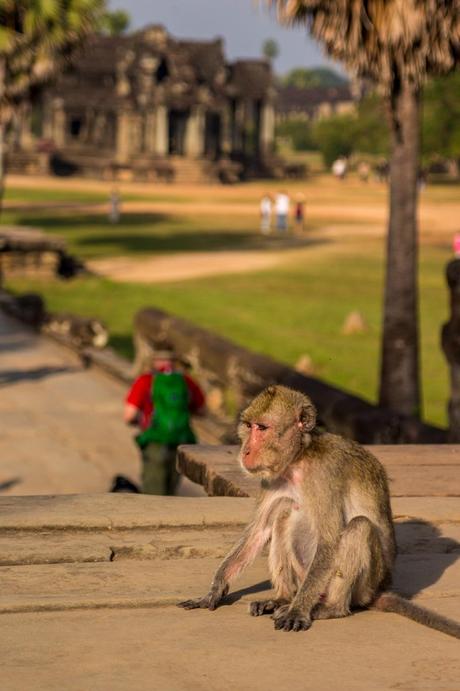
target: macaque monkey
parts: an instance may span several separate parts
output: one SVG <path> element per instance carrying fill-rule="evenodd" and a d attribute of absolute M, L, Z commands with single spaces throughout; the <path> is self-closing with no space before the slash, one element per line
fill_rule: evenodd
<path fill-rule="evenodd" d="M 238 433 L 242 441 L 238 459 L 246 473 L 261 477 L 261 493 L 254 518 L 216 572 L 209 593 L 201 598 L 183 601 L 178 605 L 186 609 L 205 608 L 214 610 L 228 591 L 229 585 L 247 565 L 251 563 L 266 544 L 270 543 L 268 560 L 274 592 L 273 599 L 256 601 L 250 604 L 250 615 L 271 614 L 276 630 L 297 631 L 309 629 L 313 620 L 348 616 L 353 608 L 371 608 L 398 613 L 460 639 L 460 625 L 414 604 L 388 591 L 396 553 L 395 539 L 386 474 L 379 461 L 357 443 L 316 429 L 316 410 L 310 399 L 301 393 L 282 386 L 270 386 L 257 396 L 241 415 Z"/>

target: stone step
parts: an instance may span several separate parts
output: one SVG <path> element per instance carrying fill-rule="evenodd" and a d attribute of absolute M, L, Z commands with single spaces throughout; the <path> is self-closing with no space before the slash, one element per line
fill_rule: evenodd
<path fill-rule="evenodd" d="M 104 529 L 174 528 L 197 525 L 203 528 L 207 526 L 240 526 L 247 523 L 252 513 L 254 501 L 243 498 L 227 498 L 215 499 L 206 497 L 202 498 L 163 497 L 157 496 L 107 493 L 103 494 L 32 496 L 9 496 L 0 497 L 0 532 L 4 534 L 9 530 L 29 530 L 33 531 L 75 529 L 93 530 Z"/>
<path fill-rule="evenodd" d="M 0 530 L 0 566 L 85 562 L 111 561 L 123 559 L 152 560 L 164 560 L 181 558 L 223 558 L 238 539 L 243 529 L 243 525 L 217 526 L 208 525 L 204 528 L 181 527 L 180 531 L 166 527 L 140 528 L 134 530 L 106 529 L 93 530 L 72 528 L 56 530 L 51 529 L 38 532 L 27 530 Z M 428 555 L 450 555 L 450 559 L 455 560 L 460 552 L 460 528 L 458 524 L 446 523 L 436 526 L 424 522 L 402 521 L 395 524 L 399 556 L 412 556 L 422 558 Z"/>
<path fill-rule="evenodd" d="M 203 557 L 199 558 L 185 557 L 182 551 L 176 558 L 162 559 L 121 559 L 110 561 L 4 566 L 0 568 L 2 587 L 0 594 L 0 613 L 61 610 L 78 608 L 163 606 L 176 603 L 182 599 L 199 596 L 207 592 L 214 573 L 222 558 Z M 392 588 L 430 608 L 430 599 L 460 598 L 460 588 L 454 555 L 405 555 L 398 558 Z M 256 597 L 266 597 L 271 588 L 266 560 L 262 557 L 244 572 L 234 585 L 228 598 L 229 602 L 248 601 Z"/>

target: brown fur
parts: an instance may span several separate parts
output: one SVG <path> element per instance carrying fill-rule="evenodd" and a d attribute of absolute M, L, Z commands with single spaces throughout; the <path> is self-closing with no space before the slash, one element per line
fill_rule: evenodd
<path fill-rule="evenodd" d="M 272 386 L 258 395 L 242 414 L 239 429 L 241 444 L 239 460 L 245 472 L 261 477 L 261 492 L 254 518 L 215 574 L 209 593 L 204 597 L 179 603 L 186 609 L 202 608 L 215 609 L 228 590 L 230 582 L 257 556 L 265 545 L 270 542 L 268 562 L 275 594 L 272 600 L 251 602 L 250 613 L 255 616 L 271 612 L 276 629 L 299 631 L 309 628 L 313 619 L 347 616 L 353 607 L 378 607 L 403 614 L 430 626 L 434 617 L 420 616 L 421 607 L 412 615 L 406 613 L 413 604 L 388 594 L 386 602 L 381 594 L 389 587 L 396 549 L 387 478 L 384 469 L 377 459 L 357 443 L 315 429 L 316 411 L 310 399 L 299 392 L 280 386 Z M 439 629 L 454 636 L 451 627 Z"/>

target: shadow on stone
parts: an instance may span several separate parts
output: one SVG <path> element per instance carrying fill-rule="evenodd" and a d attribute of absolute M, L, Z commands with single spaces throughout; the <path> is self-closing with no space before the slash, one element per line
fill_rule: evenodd
<path fill-rule="evenodd" d="M 0 371 L 0 387 L 3 387 L 23 381 L 35 381 L 44 379 L 48 377 L 65 373 L 75 373 L 80 371 L 80 368 L 76 367 L 62 367 L 44 366 L 26 370 L 8 370 Z"/>
<path fill-rule="evenodd" d="M 22 483 L 22 478 L 18 477 L 17 477 L 1 482 L 0 483 L 0 492 L 6 491 L 11 488 L 17 485 Z"/>
<path fill-rule="evenodd" d="M 446 570 L 454 564 L 460 556 L 460 543 L 455 539 L 443 536 L 438 527 L 426 521 L 406 521 L 395 525 L 398 548 L 398 557 L 395 570 L 395 585 L 397 590 L 406 597 L 411 598 L 438 582 Z"/>
<path fill-rule="evenodd" d="M 239 590 L 232 592 L 223 599 L 219 606 L 229 606 L 240 600 L 243 596 L 256 594 L 262 592 L 271 590 L 272 586 L 271 582 L 269 580 L 265 580 L 248 587 L 243 588 Z"/>

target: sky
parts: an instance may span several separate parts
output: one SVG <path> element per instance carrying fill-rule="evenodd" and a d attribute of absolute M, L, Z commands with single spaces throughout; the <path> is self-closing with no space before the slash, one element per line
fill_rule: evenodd
<path fill-rule="evenodd" d="M 125 9 L 131 17 L 131 29 L 136 29 L 148 24 L 163 24 L 170 34 L 177 38 L 210 39 L 220 36 L 224 38 L 226 56 L 230 61 L 239 58 L 249 58 L 260 57 L 263 42 L 269 38 L 275 39 L 279 46 L 280 53 L 274 64 L 276 73 L 283 74 L 295 67 L 331 66 L 340 71 L 339 67 L 326 59 L 317 43 L 306 35 L 306 29 L 281 27 L 263 5 L 263 0 L 259 2 L 252 0 L 109 0 L 108 5 L 111 10 Z"/>

